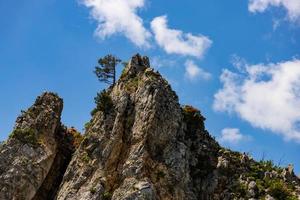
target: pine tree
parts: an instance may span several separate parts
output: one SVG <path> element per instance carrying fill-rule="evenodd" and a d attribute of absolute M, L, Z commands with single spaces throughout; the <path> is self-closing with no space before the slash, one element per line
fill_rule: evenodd
<path fill-rule="evenodd" d="M 121 61 L 120 59 L 114 56 L 109 54 L 104 57 L 99 59 L 98 62 L 99 66 L 96 66 L 94 72 L 98 78 L 99 81 L 114 85 L 116 80 L 116 67 Z"/>

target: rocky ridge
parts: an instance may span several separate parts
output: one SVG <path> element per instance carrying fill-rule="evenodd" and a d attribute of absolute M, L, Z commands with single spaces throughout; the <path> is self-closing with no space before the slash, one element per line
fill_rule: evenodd
<path fill-rule="evenodd" d="M 15 128 L 9 139 L 0 148 L 0 199 L 37 199 L 80 200 L 157 199 L 192 200 L 201 199 L 205 200 L 216 199 L 287 199 L 291 200 L 300 199 L 300 181 L 295 175 L 291 166 L 284 168 L 275 167 L 271 161 L 254 161 L 249 155 L 231 151 L 221 147 L 205 129 L 204 123 L 205 119 L 198 110 L 190 106 L 181 106 L 178 102 L 178 97 L 165 79 L 151 68 L 148 58 L 137 55 L 131 59 L 116 84 L 101 93 L 102 102 L 92 113 L 92 120 L 86 124 L 86 130 L 82 143 L 75 130 L 66 128 L 61 124 L 60 119 L 62 108 L 62 100 L 56 95 L 52 93 L 45 93 L 37 99 L 34 105 L 17 119 Z"/>

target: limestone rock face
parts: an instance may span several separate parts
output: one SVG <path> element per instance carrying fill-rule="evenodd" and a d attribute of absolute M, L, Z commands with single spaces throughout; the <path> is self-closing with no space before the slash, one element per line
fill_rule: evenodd
<path fill-rule="evenodd" d="M 203 121 L 196 121 L 205 119 L 196 111 L 185 112 L 179 105 L 177 96 L 166 81 L 149 67 L 148 59 L 138 55 L 132 58 L 120 80 L 109 91 L 114 106 L 106 113 L 99 111 L 94 115 L 86 132 L 86 137 L 72 159 L 64 177 L 57 199 L 155 199 L 198 199 L 205 196 L 205 189 L 201 185 L 203 178 L 209 174 L 207 168 L 213 168 L 217 163 L 217 155 L 219 146 L 209 135 L 204 128 Z"/>
<path fill-rule="evenodd" d="M 66 153 L 66 145 L 62 147 L 62 141 L 66 141 L 67 138 L 64 133 L 61 127 L 60 118 L 63 105 L 63 101 L 56 95 L 52 93 L 44 93 L 43 95 L 37 98 L 33 106 L 29 108 L 26 112 L 23 112 L 21 116 L 17 118 L 14 130 L 7 141 L 0 147 L 0 199 L 7 200 L 11 199 L 20 200 L 24 200 L 36 198 L 38 190 L 40 189 L 52 166 L 58 152 L 63 148 Z M 48 182 L 51 186 L 48 187 L 52 187 L 52 182 Z M 57 167 L 61 170 L 63 168 Z M 64 159 L 61 155 L 62 160 Z"/>
<path fill-rule="evenodd" d="M 99 106 L 106 109 L 95 111 L 86 128 L 85 137 L 79 148 L 75 153 L 67 169 L 56 197 L 59 200 L 139 200 L 209 200 L 254 199 L 271 198 L 275 193 L 277 199 L 299 198 L 299 179 L 293 174 L 288 172 L 280 177 L 281 171 L 268 162 L 256 162 L 246 154 L 235 152 L 222 148 L 209 134 L 205 129 L 204 124 L 205 119 L 198 110 L 190 106 L 180 107 L 177 96 L 165 79 L 158 73 L 151 69 L 148 58 L 136 55 L 131 60 L 123 72 L 119 81 L 105 92 L 107 104 Z M 277 178 L 271 181 L 264 177 L 265 172 L 278 174 Z M 292 176 L 289 180 L 294 180 L 293 184 L 287 182 L 287 173 Z M 283 194 L 280 198 L 277 194 Z"/>
<path fill-rule="evenodd" d="M 149 59 L 136 54 L 127 65 L 117 83 L 99 94 L 100 100 L 96 108 L 92 113 L 92 117 L 85 127 L 85 132 L 83 140 L 74 128 L 66 128 L 61 124 L 60 119 L 62 108 L 62 100 L 56 95 L 52 93 L 45 93 L 36 100 L 35 104 L 31 107 L 18 118 L 13 132 L 8 140 L 0 145 L 0 199 L 7 200 L 118 200 L 209 200 L 286 199 L 293 200 L 300 199 L 300 179 L 294 174 L 292 165 L 282 168 L 276 166 L 270 161 L 255 161 L 248 154 L 231 151 L 220 146 L 206 130 L 204 124 L 205 119 L 198 110 L 191 106 L 181 106 L 178 102 L 178 97 L 164 78 L 150 67 Z"/>

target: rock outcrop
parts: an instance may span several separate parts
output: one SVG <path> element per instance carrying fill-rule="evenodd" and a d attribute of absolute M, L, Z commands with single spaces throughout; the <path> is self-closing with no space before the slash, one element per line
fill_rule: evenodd
<path fill-rule="evenodd" d="M 293 171 L 293 167 L 281 168 L 274 166 L 271 161 L 256 161 L 246 154 L 231 151 L 220 146 L 206 130 L 204 124 L 205 119 L 198 110 L 190 106 L 181 106 L 178 102 L 178 97 L 164 78 L 150 67 L 149 58 L 136 55 L 131 59 L 116 84 L 98 94 L 99 100 L 97 107 L 92 113 L 92 119 L 86 125 L 86 131 L 82 141 L 74 128 L 68 129 L 61 125 L 60 118 L 62 107 L 62 99 L 51 93 L 46 93 L 39 97 L 34 105 L 17 120 L 16 126 L 9 140 L 0 147 L 0 199 L 22 199 L 93 200 L 197 200 L 266 199 L 293 200 L 300 199 L 300 181 Z"/>
<path fill-rule="evenodd" d="M 68 134 L 66 130 L 61 125 L 60 118 L 63 106 L 63 101 L 56 95 L 52 93 L 44 93 L 42 96 L 38 97 L 33 106 L 17 118 L 15 127 L 9 138 L 0 148 L 0 199 L 7 200 L 11 199 L 18 200 L 41 199 L 49 199 L 55 192 L 58 188 L 65 170 L 76 147 L 72 146 L 73 136 Z"/>
<path fill-rule="evenodd" d="M 86 137 L 75 154 L 67 170 L 57 198 L 62 199 L 177 199 L 195 199 L 200 198 L 205 189 L 200 184 L 206 173 L 205 167 L 212 168 L 217 162 L 218 145 L 204 129 L 203 118 L 199 112 L 193 110 L 185 112 L 179 105 L 177 96 L 164 79 L 150 68 L 148 59 L 137 55 L 130 61 L 121 78 L 114 87 L 110 88 L 108 92 L 113 104 L 108 112 L 99 111 L 95 113 L 86 133 Z"/>
<path fill-rule="evenodd" d="M 293 183 L 288 183 L 278 174 L 277 178 L 272 180 L 262 177 L 264 171 L 280 171 L 270 163 L 256 162 L 247 155 L 227 150 L 221 147 L 209 134 L 205 129 L 204 124 L 205 119 L 198 110 L 190 106 L 181 107 L 178 102 L 178 97 L 167 82 L 160 74 L 151 69 L 148 58 L 135 55 L 123 72 L 119 81 L 102 94 L 103 100 L 99 110 L 95 110 L 91 120 L 87 125 L 85 138 L 74 155 L 65 174 L 57 196 L 58 200 L 72 199 L 93 200 L 147 199 L 155 200 L 160 199 L 189 200 L 204 199 L 257 199 L 275 195 L 278 199 L 278 193 L 283 194 L 284 198 L 299 198 L 299 180 L 294 179 Z"/>

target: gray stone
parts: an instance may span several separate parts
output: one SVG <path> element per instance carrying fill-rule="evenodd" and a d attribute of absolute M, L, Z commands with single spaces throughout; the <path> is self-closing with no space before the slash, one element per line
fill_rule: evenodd
<path fill-rule="evenodd" d="M 23 113 L 16 121 L 15 132 L 19 131 L 19 135 L 13 134 L 3 146 L 1 146 L 0 153 L 0 189 L 0 199 L 32 199 L 42 184 L 53 163 L 57 150 L 57 142 L 55 139 L 56 132 L 60 126 L 60 117 L 63 104 L 62 100 L 56 95 L 52 93 L 44 93 L 42 96 L 38 97 L 35 103 L 28 111 Z M 33 139 L 27 141 L 24 139 L 27 134 L 32 134 Z"/>

